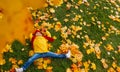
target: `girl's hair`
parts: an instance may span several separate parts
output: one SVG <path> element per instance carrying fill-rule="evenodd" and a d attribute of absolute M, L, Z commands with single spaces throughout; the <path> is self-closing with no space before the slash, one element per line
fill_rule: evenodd
<path fill-rule="evenodd" d="M 40 30 L 36 30 L 33 34 L 33 36 L 36 35 L 37 32 L 41 32 L 40 33 L 42 32 Z"/>

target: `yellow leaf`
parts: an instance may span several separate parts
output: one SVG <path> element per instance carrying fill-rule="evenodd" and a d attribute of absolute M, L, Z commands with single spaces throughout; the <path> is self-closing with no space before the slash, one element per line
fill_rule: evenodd
<path fill-rule="evenodd" d="M 101 55 L 101 51 L 99 47 L 99 46 L 96 45 L 95 50 L 96 55 L 99 60 Z"/>
<path fill-rule="evenodd" d="M 114 49 L 111 44 L 107 44 L 106 49 L 108 51 L 114 50 Z"/>
<path fill-rule="evenodd" d="M 96 9 L 96 6 L 94 6 L 94 9 Z"/>
<path fill-rule="evenodd" d="M 108 66 L 105 59 L 102 58 L 101 61 L 103 65 L 103 66 L 105 69 L 109 67 Z"/>
<path fill-rule="evenodd" d="M 53 67 L 49 66 L 46 68 L 46 72 L 54 72 L 52 71 Z"/>
<path fill-rule="evenodd" d="M 113 62 L 112 65 L 113 68 L 116 68 L 117 66 L 115 62 Z"/>
<path fill-rule="evenodd" d="M 53 8 L 51 8 L 49 9 L 51 13 L 55 13 L 55 9 Z"/>
<path fill-rule="evenodd" d="M 38 65 L 37 68 L 39 69 L 43 69 L 43 66 L 42 65 Z"/>
<path fill-rule="evenodd" d="M 12 69 L 18 68 L 20 67 L 16 64 L 13 64 L 12 67 Z"/>
<path fill-rule="evenodd" d="M 79 39 L 80 39 L 80 35 L 75 36 Z"/>
<path fill-rule="evenodd" d="M 52 47 L 51 43 L 46 44 L 48 45 L 48 49 L 49 51 Z"/>
<path fill-rule="evenodd" d="M 91 63 L 91 68 L 94 70 L 96 70 L 96 66 L 95 63 Z"/>
<path fill-rule="evenodd" d="M 66 17 L 64 20 L 64 22 L 68 22 L 69 21 Z"/>
<path fill-rule="evenodd" d="M 17 60 L 16 59 L 11 57 L 10 59 L 9 57 L 9 62 L 13 63 L 11 64 L 16 64 Z"/>
<path fill-rule="evenodd" d="M 120 7 L 119 7 L 117 9 L 120 13 Z"/>
<path fill-rule="evenodd" d="M 25 7 L 23 3 L 22 4 L 21 0 L 12 0 L 12 2 L 9 2 L 9 0 L 1 0 L 0 5 L 0 11 L 1 9 L 0 14 L 0 37 L 1 35 L 0 40 L 0 53 L 2 53 L 7 50 L 4 50 L 5 48 L 6 43 L 10 43 L 15 39 L 17 39 L 23 43 L 24 43 L 24 35 L 28 36 L 26 35 L 30 34 L 28 33 L 33 30 L 33 24 L 32 17 L 30 13 L 27 8 L 28 7 Z"/>
<path fill-rule="evenodd" d="M 81 61 L 83 56 L 81 52 L 80 53 L 75 55 L 75 57 L 78 63 L 79 62 Z"/>
<path fill-rule="evenodd" d="M 90 54 L 91 52 L 91 50 L 89 48 L 87 51 L 87 54 Z"/>
<path fill-rule="evenodd" d="M 55 29 L 55 31 L 59 31 L 61 27 L 62 27 L 61 22 L 56 22 Z"/>
<path fill-rule="evenodd" d="M 93 17 L 91 17 L 92 21 L 95 21 L 95 18 Z"/>
<path fill-rule="evenodd" d="M 79 46 L 75 44 L 73 44 L 69 46 L 72 54 L 73 59 L 72 57 L 71 59 L 74 63 L 79 62 L 82 60 L 83 55 L 81 51 L 79 51 Z"/>
<path fill-rule="evenodd" d="M 19 65 L 23 64 L 23 60 L 19 60 L 18 62 L 18 66 Z"/>
<path fill-rule="evenodd" d="M 106 37 L 104 36 L 103 35 L 102 40 L 106 40 Z"/>
<path fill-rule="evenodd" d="M 53 36 L 53 39 L 57 39 L 57 37 L 55 36 Z"/>
<path fill-rule="evenodd" d="M 71 58 L 71 59 L 73 63 L 77 63 L 77 62 L 76 58 Z"/>
<path fill-rule="evenodd" d="M 63 2 L 63 0 L 49 0 L 49 4 L 52 6 L 60 6 Z"/>
<path fill-rule="evenodd" d="M 79 0 L 78 3 L 79 5 L 82 4 L 82 0 Z"/>
<path fill-rule="evenodd" d="M 86 48 L 86 45 L 84 43 L 83 48 L 87 49 Z"/>
<path fill-rule="evenodd" d="M 69 45 L 67 44 L 63 44 L 59 47 L 62 53 L 67 53 L 68 51 Z"/>
<path fill-rule="evenodd" d="M 35 23 L 34 26 L 35 28 L 39 29 L 40 27 L 38 23 Z"/>
<path fill-rule="evenodd" d="M 94 48 L 90 48 L 90 51 L 93 52 L 96 50 Z"/>
<path fill-rule="evenodd" d="M 0 53 L 0 65 L 4 65 L 6 62 L 4 58 L 3 60 L 3 54 Z"/>
<path fill-rule="evenodd" d="M 45 69 L 47 68 L 47 64 L 44 63 L 43 66 L 44 70 Z"/>
<path fill-rule="evenodd" d="M 61 34 L 62 38 L 66 39 L 68 36 L 68 34 L 67 33 L 63 33 Z"/>
<path fill-rule="evenodd" d="M 72 71 L 69 67 L 68 69 L 67 67 L 66 72 L 72 72 Z"/>
<path fill-rule="evenodd" d="M 68 2 L 67 1 L 66 8 L 68 11 L 72 6 L 72 4 Z"/>
<path fill-rule="evenodd" d="M 100 59 L 101 57 L 101 55 L 100 54 L 96 54 L 97 59 Z"/>
<path fill-rule="evenodd" d="M 34 51 L 32 50 L 29 51 L 29 56 L 32 56 L 34 53 Z"/>
<path fill-rule="evenodd" d="M 6 51 L 4 52 L 8 52 L 11 48 L 11 45 L 9 44 L 7 44 L 5 48 Z"/>
<path fill-rule="evenodd" d="M 89 67 L 89 63 L 88 62 L 84 62 L 83 64 L 85 68 L 88 68 Z"/>

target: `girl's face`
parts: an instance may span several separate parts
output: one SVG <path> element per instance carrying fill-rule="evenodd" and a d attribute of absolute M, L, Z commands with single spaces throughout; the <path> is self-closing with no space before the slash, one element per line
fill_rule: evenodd
<path fill-rule="evenodd" d="M 42 35 L 39 31 L 38 33 L 37 31 L 36 36 L 42 36 Z"/>

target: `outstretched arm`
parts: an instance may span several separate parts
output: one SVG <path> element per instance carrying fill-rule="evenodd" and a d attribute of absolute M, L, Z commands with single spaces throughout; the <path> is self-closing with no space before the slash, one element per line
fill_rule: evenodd
<path fill-rule="evenodd" d="M 46 31 L 46 35 L 44 36 L 49 42 L 53 42 L 55 40 L 51 37 L 51 33 L 48 31 Z"/>
<path fill-rule="evenodd" d="M 53 42 L 54 40 L 52 37 L 44 36 L 48 41 Z"/>

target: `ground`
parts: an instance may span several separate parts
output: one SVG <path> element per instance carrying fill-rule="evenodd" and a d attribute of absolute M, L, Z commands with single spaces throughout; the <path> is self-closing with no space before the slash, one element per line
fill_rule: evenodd
<path fill-rule="evenodd" d="M 86 1 L 78 0 L 65 0 L 62 2 L 60 2 L 60 5 L 49 4 L 45 9 L 30 10 L 31 12 L 34 23 L 34 27 L 36 28 L 45 27 L 50 31 L 53 38 L 55 38 L 55 42 L 51 43 L 50 44 L 50 50 L 54 52 L 61 53 L 63 53 L 67 51 L 67 46 L 71 46 L 72 51 L 73 55 L 73 58 L 67 59 L 57 59 L 49 58 L 41 59 L 35 62 L 28 68 L 26 72 L 53 72 L 103 72 L 120 72 L 120 21 L 120 0 L 90 0 Z M 8 52 L 4 53 L 4 58 L 6 62 L 5 64 L 0 66 L 0 70 L 3 71 L 8 71 L 12 68 L 22 66 L 24 62 L 25 63 L 32 53 L 32 49 L 30 45 L 30 40 L 28 39 L 30 38 L 26 39 L 26 43 L 24 46 L 20 41 L 16 40 L 11 44 L 10 49 Z M 74 48 L 80 51 L 79 52 L 79 56 L 76 56 L 78 53 L 74 51 L 73 47 Z"/>

